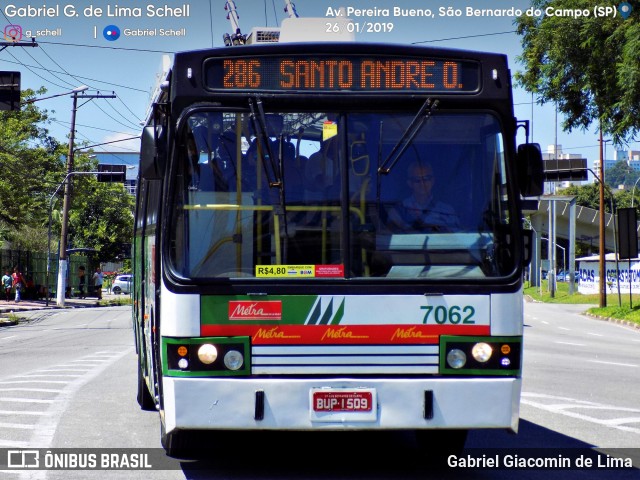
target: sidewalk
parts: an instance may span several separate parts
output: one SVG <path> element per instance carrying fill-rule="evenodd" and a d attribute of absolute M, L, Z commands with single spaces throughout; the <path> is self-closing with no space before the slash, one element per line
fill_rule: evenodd
<path fill-rule="evenodd" d="M 83 299 L 77 298 L 65 298 L 65 303 L 64 307 L 58 307 L 56 303 L 56 297 L 49 299 L 48 306 L 46 299 L 38 300 L 21 300 L 18 304 L 11 300 L 7 303 L 4 299 L 0 300 L 0 315 L 11 313 L 48 309 L 73 308 L 83 308 L 99 306 L 99 300 L 95 297 L 91 297 Z M 114 295 L 109 293 L 103 292 L 102 300 L 127 297 L 129 295 Z"/>

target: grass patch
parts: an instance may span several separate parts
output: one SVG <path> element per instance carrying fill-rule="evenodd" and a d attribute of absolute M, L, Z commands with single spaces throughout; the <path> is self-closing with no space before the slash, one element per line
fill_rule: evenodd
<path fill-rule="evenodd" d="M 20 322 L 21 318 L 20 316 L 12 312 L 9 312 L 3 315 L 2 319 L 7 321 L 16 323 L 16 324 Z"/>
<path fill-rule="evenodd" d="M 547 303 L 570 304 L 577 304 L 594 305 L 585 309 L 592 314 L 604 317 L 629 321 L 640 325 L 640 295 L 632 295 L 632 299 L 633 309 L 629 305 L 629 297 L 628 293 L 618 296 L 617 292 L 612 294 L 607 294 L 607 307 L 601 308 L 599 306 L 600 297 L 599 293 L 586 295 L 577 292 L 577 284 L 572 295 L 569 294 L 569 284 L 566 282 L 557 282 L 557 288 L 554 297 L 552 297 L 548 287 L 548 282 L 543 279 L 541 287 L 525 287 L 524 294 L 529 296 L 536 301 Z"/>
<path fill-rule="evenodd" d="M 116 298 L 111 298 L 107 300 L 105 299 L 99 301 L 99 305 L 104 306 L 116 306 L 131 305 L 132 301 L 131 296 L 127 295 L 123 295 Z"/>

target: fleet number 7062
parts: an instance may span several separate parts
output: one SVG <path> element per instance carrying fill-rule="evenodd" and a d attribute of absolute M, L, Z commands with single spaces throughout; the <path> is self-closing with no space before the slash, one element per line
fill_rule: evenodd
<path fill-rule="evenodd" d="M 475 324 L 475 307 L 468 305 L 463 307 L 455 305 L 449 307 L 441 305 L 437 306 L 420 306 L 420 309 L 425 310 L 423 321 L 423 324 L 435 323 L 438 324 Z"/>

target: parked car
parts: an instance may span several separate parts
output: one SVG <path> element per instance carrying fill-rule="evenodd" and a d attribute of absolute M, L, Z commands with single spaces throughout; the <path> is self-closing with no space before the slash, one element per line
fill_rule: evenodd
<path fill-rule="evenodd" d="M 133 285 L 133 275 L 129 274 L 125 274 L 121 275 L 117 275 L 112 285 L 111 290 L 113 294 L 118 294 L 122 293 L 127 294 L 131 293 Z"/>

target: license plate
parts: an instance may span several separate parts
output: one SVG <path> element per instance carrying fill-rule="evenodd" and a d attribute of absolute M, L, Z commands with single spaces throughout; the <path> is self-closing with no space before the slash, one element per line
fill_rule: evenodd
<path fill-rule="evenodd" d="M 310 407 L 310 419 L 314 422 L 337 422 L 341 423 L 354 422 L 376 422 L 378 410 L 376 388 L 312 388 L 309 395 Z"/>
<path fill-rule="evenodd" d="M 339 411 L 343 412 L 358 411 L 368 411 L 372 410 L 372 401 L 373 403 L 372 393 L 367 391 L 362 392 L 356 391 L 342 391 L 338 392 L 332 391 L 327 392 L 319 391 L 313 393 L 313 409 L 317 412 L 334 412 Z"/>

